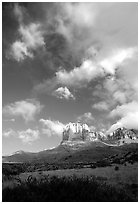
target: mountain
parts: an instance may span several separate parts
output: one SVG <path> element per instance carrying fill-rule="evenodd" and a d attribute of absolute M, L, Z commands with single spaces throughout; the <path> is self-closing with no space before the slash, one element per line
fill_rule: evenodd
<path fill-rule="evenodd" d="M 104 138 L 105 140 L 106 136 L 101 132 L 99 132 L 93 131 L 89 128 L 87 124 L 83 124 L 79 121 L 75 123 L 68 123 L 64 129 L 63 134 L 62 143 L 64 142 L 75 141 L 79 141 L 88 142 L 95 141 L 101 138 L 103 139 Z"/>
<path fill-rule="evenodd" d="M 82 162 L 91 162 L 102 159 L 111 155 L 117 154 L 125 151 L 129 151 L 130 146 L 131 147 L 137 147 L 137 143 L 124 144 L 120 146 L 116 145 L 111 145 L 98 140 L 99 141 L 89 142 L 77 142 L 79 141 L 72 142 L 66 142 L 61 144 L 57 147 L 53 149 L 49 150 L 45 150 L 40 152 L 34 153 L 26 152 L 18 153 L 8 156 L 3 157 L 3 162 L 33 162 L 37 163 L 41 162 L 54 163 L 62 163 L 69 162 L 67 163 Z"/>
<path fill-rule="evenodd" d="M 107 140 L 110 141 L 114 141 L 115 143 L 115 139 L 118 144 L 127 143 L 138 142 L 138 131 L 133 129 L 130 130 L 123 127 L 122 127 L 120 128 L 119 128 L 114 131 L 108 135 L 107 136 Z"/>
<path fill-rule="evenodd" d="M 79 123 L 79 128 L 81 128 L 81 131 L 79 131 L 78 127 L 72 124 L 72 128 L 76 128 L 76 132 L 75 129 L 71 130 L 70 126 L 67 126 L 63 133 L 63 136 L 61 144 L 54 148 L 34 153 L 21 151 L 18 151 L 8 156 L 3 156 L 2 161 L 4 162 L 2 163 L 11 162 L 36 162 L 34 163 L 41 162 L 53 163 L 74 162 L 89 162 L 104 158 L 105 157 L 125 150 L 131 147 L 131 143 L 137 143 L 138 131 L 134 130 L 133 129 L 129 130 L 125 128 L 119 128 L 117 129 L 113 132 L 108 135 L 105 136 L 103 133 L 99 132 L 100 133 L 90 131 L 87 126 L 81 126 Z M 137 145 L 134 144 L 136 147 Z"/>

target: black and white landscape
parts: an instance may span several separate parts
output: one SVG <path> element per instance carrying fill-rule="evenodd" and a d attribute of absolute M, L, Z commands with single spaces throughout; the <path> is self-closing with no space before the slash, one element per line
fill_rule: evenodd
<path fill-rule="evenodd" d="M 83 2 L 79 3 L 41 2 L 20 3 L 4 2 L 2 6 L 2 41 L 3 45 L 2 84 L 2 100 L 3 104 L 2 115 L 3 128 L 2 133 L 3 152 L 2 161 L 2 201 L 13 202 L 53 202 L 95 202 L 122 202 L 126 201 L 133 202 L 138 201 L 138 56 L 138 3 L 129 2 L 89 3 Z"/>

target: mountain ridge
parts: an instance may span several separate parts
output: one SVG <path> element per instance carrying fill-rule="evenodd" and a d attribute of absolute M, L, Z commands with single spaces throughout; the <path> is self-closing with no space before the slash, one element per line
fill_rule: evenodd
<path fill-rule="evenodd" d="M 62 160 L 62 162 L 65 157 L 70 157 L 74 155 L 79 154 L 80 151 L 82 156 L 84 151 L 89 151 L 94 152 L 94 148 L 97 152 L 95 150 L 95 154 L 96 153 L 102 149 L 107 149 L 108 152 L 108 148 L 118 148 L 125 145 L 133 143 L 137 143 L 137 134 L 133 133 L 135 132 L 134 130 L 132 135 L 131 136 L 132 131 L 128 130 L 125 128 L 119 128 L 116 130 L 109 136 L 105 139 L 99 138 L 93 141 L 83 141 L 79 140 L 71 141 L 63 141 L 56 147 L 51 149 L 43 150 L 39 152 L 25 152 L 21 150 L 20 151 L 16 151 L 15 154 L 10 155 L 8 156 L 4 156 L 2 157 L 3 161 L 3 163 L 10 162 L 38 162 L 42 161 L 57 162 Z M 132 138 L 131 139 L 126 137 L 130 136 Z"/>

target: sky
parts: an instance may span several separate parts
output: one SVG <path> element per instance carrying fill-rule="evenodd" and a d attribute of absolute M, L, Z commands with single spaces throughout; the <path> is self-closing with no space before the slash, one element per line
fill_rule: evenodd
<path fill-rule="evenodd" d="M 97 3 L 93 2 L 89 3 L 68 3 L 50 2 L 10 3 L 6 2 L 2 4 L 2 116 L 2 135 L 3 155 L 7 155 L 19 150 L 33 152 L 37 152 L 46 149 L 52 148 L 60 144 L 62 137 L 62 133 L 63 129 L 67 123 L 80 121 L 89 125 L 90 129 L 107 134 L 120 127 L 125 127 L 129 129 L 138 129 L 138 41 L 138 3 L 122 2 Z"/>

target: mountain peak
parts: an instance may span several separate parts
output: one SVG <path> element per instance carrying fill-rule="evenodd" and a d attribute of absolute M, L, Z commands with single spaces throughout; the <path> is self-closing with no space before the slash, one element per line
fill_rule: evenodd
<path fill-rule="evenodd" d="M 8 156 L 16 155 L 17 154 L 21 154 L 19 155 L 26 153 L 22 150 L 17 150 L 19 151 L 14 152 L 10 155 Z"/>
<path fill-rule="evenodd" d="M 114 139 L 114 138 L 119 140 L 122 139 L 126 139 L 137 140 L 138 136 L 138 131 L 136 130 L 131 129 L 131 130 L 128 129 L 124 127 L 121 127 L 115 130 L 109 134 L 107 136 L 108 139 Z"/>
<path fill-rule="evenodd" d="M 102 137 L 107 137 L 101 132 L 99 133 L 95 131 L 90 130 L 90 128 L 87 124 L 83 124 L 79 121 L 75 123 L 69 122 L 71 123 L 68 123 L 64 129 L 63 134 L 62 143 L 78 141 L 77 142 L 95 141 Z"/>
<path fill-rule="evenodd" d="M 79 121 L 75 123 L 73 123 L 71 122 L 66 125 L 63 131 L 62 136 L 62 140 L 61 144 L 66 144 L 72 146 L 72 144 L 75 145 L 75 143 L 79 144 L 83 142 L 85 143 L 87 142 L 91 142 L 99 140 L 103 140 L 108 141 L 106 140 L 111 140 L 111 141 L 115 139 L 117 142 L 118 140 L 118 144 L 120 143 L 119 140 L 124 140 L 123 143 L 127 143 L 128 141 L 125 141 L 129 139 L 129 144 L 131 142 L 137 142 L 138 131 L 132 129 L 130 130 L 124 127 L 121 127 L 119 128 L 107 135 L 101 132 L 98 132 L 90 130 L 90 128 L 87 124 L 83 124 Z"/>

